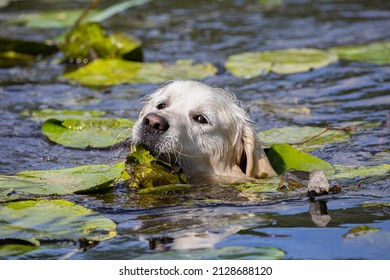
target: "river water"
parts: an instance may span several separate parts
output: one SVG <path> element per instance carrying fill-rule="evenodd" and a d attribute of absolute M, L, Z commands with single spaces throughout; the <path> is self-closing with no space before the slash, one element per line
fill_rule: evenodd
<path fill-rule="evenodd" d="M 325 49 L 340 45 L 361 44 L 390 39 L 390 1 L 306 0 L 286 0 L 275 6 L 264 5 L 264 1 L 183 1 L 166 0 L 151 2 L 143 6 L 131 9 L 104 22 L 105 28 L 134 35 L 142 41 L 145 61 L 173 62 L 179 59 L 192 59 L 197 62 L 211 62 L 220 68 L 216 76 L 205 79 L 207 83 L 230 90 L 245 104 L 254 104 L 250 109 L 251 118 L 256 121 L 256 131 L 292 125 L 341 126 L 351 122 L 378 122 L 374 128 L 355 132 L 350 141 L 325 146 L 312 154 L 334 164 L 362 166 L 390 163 L 390 66 L 342 61 L 314 71 L 290 75 L 271 74 L 247 80 L 233 77 L 222 67 L 229 55 L 244 52 L 307 47 Z M 118 236 L 87 250 L 70 255 L 71 259 L 124 259 L 147 258 L 151 259 L 202 258 L 264 258 L 281 257 L 287 259 L 390 259 L 390 175 L 374 178 L 339 182 L 345 190 L 338 194 L 321 197 L 314 201 L 304 196 L 280 198 L 262 202 L 243 202 L 228 198 L 224 203 L 204 202 L 187 204 L 168 197 L 141 197 L 121 186 L 105 194 L 68 196 L 70 200 L 102 213 L 117 224 Z M 87 164 L 107 164 L 124 161 L 127 148 L 103 149 L 70 149 L 48 142 L 40 131 L 40 124 L 20 114 L 26 111 L 49 108 L 58 109 L 91 109 L 107 111 L 107 117 L 121 117 L 136 119 L 141 106 L 140 99 L 155 90 L 159 85 L 151 84 L 129 84 L 103 88 L 90 88 L 69 84 L 57 78 L 65 70 L 65 66 L 57 63 L 58 54 L 30 65 L 0 69 L 0 174 L 14 174 L 22 170 L 64 168 Z M 0 10 L 0 36 L 36 40 L 42 40 L 59 35 L 64 30 L 31 30 L 19 25 L 8 25 L 3 21 L 23 13 L 85 7 L 89 1 L 14 1 Z M 44 245 L 37 250 L 12 258 L 31 259 L 55 259 L 63 257 L 78 246 L 70 244 Z M 347 235 L 350 229 L 363 224 L 380 230 L 356 236 Z M 326 221 L 318 221 L 314 212 L 321 209 Z M 265 104 L 275 104 L 286 109 L 273 111 Z M 370 207 L 362 207 L 369 203 L 377 203 Z M 104 1 L 105 6 L 116 1 Z"/>

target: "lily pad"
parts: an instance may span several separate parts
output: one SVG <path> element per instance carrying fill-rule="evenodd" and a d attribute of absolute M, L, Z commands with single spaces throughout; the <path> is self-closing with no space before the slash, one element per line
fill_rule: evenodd
<path fill-rule="evenodd" d="M 84 11 L 80 9 L 78 10 L 71 10 L 51 11 L 47 11 L 42 13 L 26 14 L 22 14 L 14 18 L 7 21 L 8 24 L 16 24 L 23 25 L 28 28 L 35 29 L 46 29 L 63 28 L 70 27 L 74 24 Z M 89 14 L 87 19 L 94 16 L 99 12 L 96 10 L 90 10 Z"/>
<path fill-rule="evenodd" d="M 40 241 L 52 242 L 75 241 L 81 240 L 98 241 L 103 241 L 112 238 L 116 235 L 116 224 L 111 220 L 104 217 L 101 214 L 85 208 L 68 201 L 60 200 L 43 200 L 37 201 L 27 200 L 29 201 L 8 202 L 0 205 L 0 225 L 1 229 L 0 236 L 1 243 L 13 243 L 18 240 L 39 244 Z"/>
<path fill-rule="evenodd" d="M 120 179 L 124 170 L 124 163 L 114 165 L 97 165 L 81 166 L 67 169 L 47 170 L 24 171 L 12 176 L 0 175 L 0 201 L 8 201 L 17 199 L 22 195 L 28 194 L 37 195 L 53 195 L 51 194 L 63 195 L 75 193 L 83 193 L 100 191 L 108 188 L 112 186 L 114 182 Z"/>
<path fill-rule="evenodd" d="M 305 117 L 309 115 L 312 113 L 310 108 L 295 104 L 279 104 L 275 102 L 257 101 L 255 102 L 251 102 L 251 107 L 256 106 L 258 106 L 262 109 L 260 110 L 276 113 L 274 114 L 278 116 L 283 115 L 294 115 L 294 117 L 298 115 L 302 115 Z"/>
<path fill-rule="evenodd" d="M 127 174 L 129 175 L 129 187 L 138 189 L 142 189 L 146 188 L 151 190 L 142 192 L 148 192 L 152 193 L 164 191 L 165 192 L 175 190 L 180 190 L 187 189 L 187 185 L 182 185 L 183 183 L 187 183 L 184 175 L 177 173 L 173 173 L 170 165 L 166 163 L 156 160 L 148 151 L 134 146 L 132 152 L 127 156 L 126 167 Z"/>
<path fill-rule="evenodd" d="M 331 144 L 335 143 L 346 142 L 350 140 L 350 136 L 346 132 L 337 130 L 329 130 L 315 138 L 303 144 L 298 144 L 321 132 L 324 128 L 305 126 L 301 127 L 291 126 L 286 127 L 278 128 L 263 131 L 257 134 L 263 145 L 263 147 L 268 148 L 275 144 L 280 144 L 287 143 L 291 145 L 296 145 L 296 147 L 303 151 L 308 152 L 315 150 L 327 144 Z"/>
<path fill-rule="evenodd" d="M 91 110 L 71 110 L 67 109 L 61 110 L 47 109 L 43 109 L 45 110 L 34 110 L 30 112 L 22 112 L 21 115 L 24 116 L 28 116 L 33 118 L 33 120 L 38 121 L 45 121 L 45 120 L 53 118 L 59 120 L 63 120 L 71 118 L 72 119 L 88 119 L 96 117 L 100 117 L 105 115 L 105 111 Z"/>
<path fill-rule="evenodd" d="M 30 55 L 18 53 L 12 51 L 9 51 L 5 52 L 0 52 L 0 67 L 4 68 L 13 67 L 19 65 L 28 65 L 36 61 L 35 57 Z"/>
<path fill-rule="evenodd" d="M 80 9 L 78 10 L 72 10 L 50 11 L 41 13 L 27 14 L 23 14 L 13 19 L 7 21 L 8 23 L 15 24 L 22 24 L 29 28 L 36 29 L 42 29 L 65 28 L 70 27 L 75 24 L 75 23 L 84 11 L 85 10 Z M 88 14 L 85 19 L 85 22 L 100 22 L 105 20 L 113 16 L 130 8 L 141 5 L 146 4 L 152 0 L 133 0 L 131 1 L 125 1 L 111 6 L 103 10 L 90 10 Z"/>
<path fill-rule="evenodd" d="M 382 165 L 370 166 L 348 166 L 334 165 L 334 167 L 336 171 L 336 173 L 329 175 L 328 178 L 330 180 L 354 179 L 357 178 L 362 179 L 364 178 L 380 176 L 385 174 L 389 174 L 390 170 L 390 164 L 380 164 Z"/>
<path fill-rule="evenodd" d="M 376 64 L 390 64 L 390 42 L 376 42 L 371 44 L 363 45 L 358 45 L 342 46 L 331 48 L 330 51 L 338 55 L 340 59 L 352 61 L 365 62 Z"/>
<path fill-rule="evenodd" d="M 335 170 L 331 164 L 318 158 L 308 154 L 302 151 L 297 150 L 288 144 L 275 144 L 268 150 L 267 155 L 272 166 L 277 173 L 281 174 L 286 171 L 292 171 L 296 170 L 301 171 L 307 171 L 309 172 L 317 170 L 322 170 L 326 174 L 334 174 Z"/>
<path fill-rule="evenodd" d="M 55 53 L 58 49 L 54 42 L 50 41 L 40 42 L 23 40 L 6 38 L 0 38 L 0 52 L 12 52 L 34 56 L 41 55 L 49 55 Z"/>
<path fill-rule="evenodd" d="M 379 230 L 379 228 L 377 228 L 365 225 L 360 225 L 362 226 L 357 226 L 349 230 L 348 233 L 344 234 L 343 237 L 344 238 L 353 238 L 363 234 L 368 234 Z"/>
<path fill-rule="evenodd" d="M 290 74 L 304 72 L 327 66 L 337 61 L 338 59 L 337 55 L 331 53 L 326 51 L 315 49 L 301 48 L 303 49 L 290 49 L 273 51 L 259 52 L 248 52 L 229 56 L 229 57 L 225 65 L 229 72 L 238 77 L 251 78 L 269 73 L 271 71 L 280 74 Z"/>
<path fill-rule="evenodd" d="M 62 77 L 73 83 L 80 83 L 87 86 L 108 86 L 126 83 L 159 83 L 174 79 L 203 79 L 209 76 L 216 74 L 217 68 L 211 64 L 194 64 L 190 61 L 177 61 L 177 64 L 153 63 L 144 63 L 128 61 L 124 61 L 119 59 L 97 59 L 91 63 L 72 72 L 66 73 Z"/>
<path fill-rule="evenodd" d="M 9 4 L 10 0 L 0 0 L 0 8 L 7 6 Z"/>
<path fill-rule="evenodd" d="M 0 257 L 4 257 L 21 255 L 37 249 L 37 247 L 36 245 L 28 244 L 1 244 L 0 247 Z"/>
<path fill-rule="evenodd" d="M 228 260 L 266 260 L 283 259 L 285 255 L 285 252 L 279 249 L 271 247 L 263 246 L 265 247 L 257 246 L 248 247 L 242 246 L 225 246 L 225 247 L 213 249 L 182 250 L 170 250 L 166 252 L 159 253 L 146 255 L 141 256 L 139 259 L 154 259 L 152 260 L 161 259 L 192 259 L 192 260 L 196 259 L 211 260 L 209 259 Z"/>
<path fill-rule="evenodd" d="M 127 119 L 113 118 L 100 118 L 80 119 L 74 118 L 76 119 L 49 119 L 44 122 L 42 126 L 42 131 L 44 135 L 53 142 L 69 147 L 78 148 L 88 148 L 86 147 L 100 148 L 109 147 L 122 142 L 131 136 L 131 129 L 134 123 L 133 121 Z"/>
<path fill-rule="evenodd" d="M 117 4 L 112 5 L 105 9 L 88 18 L 87 21 L 92 22 L 101 22 L 113 16 L 130 8 L 140 6 L 152 1 L 153 0 L 131 0 L 127 1 L 123 1 Z"/>
<path fill-rule="evenodd" d="M 121 33 L 114 33 L 109 35 L 101 26 L 99 23 L 85 23 L 79 25 L 74 29 L 71 30 L 65 37 L 64 41 L 59 44 L 61 50 L 65 56 L 65 60 L 71 63 L 87 63 L 97 58 L 122 58 L 137 61 L 142 61 L 142 56 L 141 43 L 137 40 L 128 35 L 125 35 Z"/>

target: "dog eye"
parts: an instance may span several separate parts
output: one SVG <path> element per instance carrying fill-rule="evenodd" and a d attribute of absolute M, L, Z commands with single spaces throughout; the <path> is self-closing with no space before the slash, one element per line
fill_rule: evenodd
<path fill-rule="evenodd" d="M 198 122 L 202 124 L 208 124 L 208 120 L 202 115 L 197 115 L 192 118 L 197 122 Z"/>
<path fill-rule="evenodd" d="M 164 109 L 166 106 L 166 104 L 165 103 L 161 103 L 157 105 L 157 109 L 160 110 Z"/>

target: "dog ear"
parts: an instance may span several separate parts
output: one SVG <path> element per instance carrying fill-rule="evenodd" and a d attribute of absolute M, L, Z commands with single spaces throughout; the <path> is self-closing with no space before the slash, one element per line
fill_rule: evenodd
<path fill-rule="evenodd" d="M 276 176 L 277 175 L 270 163 L 265 153 L 262 148 L 260 143 L 257 139 L 253 129 L 247 125 L 242 129 L 241 144 L 242 142 L 242 155 L 238 163 L 243 172 L 249 177 L 254 178 L 260 178 Z"/>

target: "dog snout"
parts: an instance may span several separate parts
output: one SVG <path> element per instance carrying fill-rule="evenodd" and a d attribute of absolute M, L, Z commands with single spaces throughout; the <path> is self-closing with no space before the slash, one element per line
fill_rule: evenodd
<path fill-rule="evenodd" d="M 154 131 L 158 131 L 163 132 L 167 131 L 169 127 L 169 124 L 166 118 L 163 117 L 154 113 L 148 113 L 143 119 L 143 124 L 150 129 Z"/>

